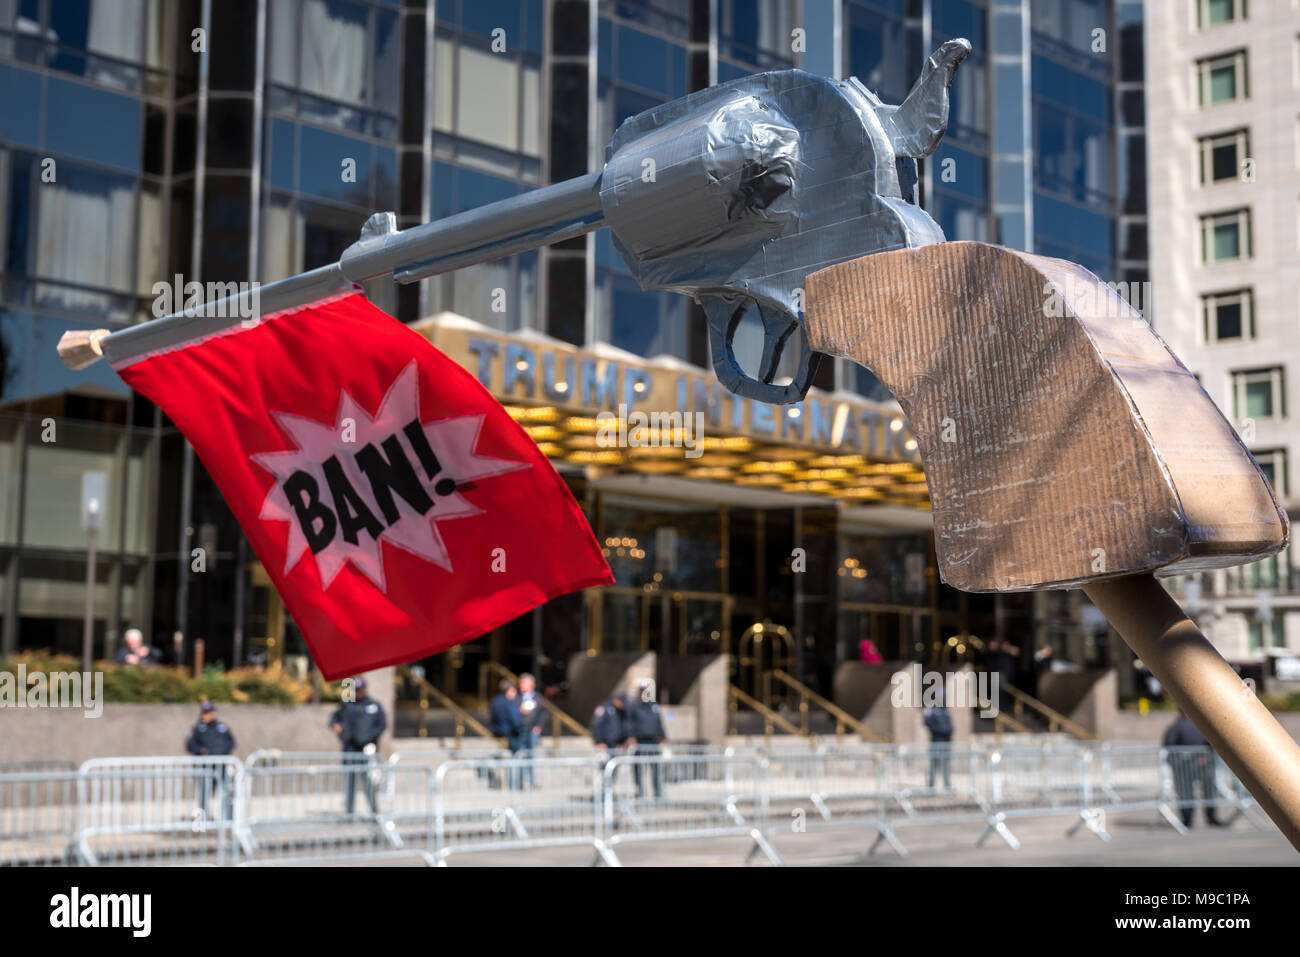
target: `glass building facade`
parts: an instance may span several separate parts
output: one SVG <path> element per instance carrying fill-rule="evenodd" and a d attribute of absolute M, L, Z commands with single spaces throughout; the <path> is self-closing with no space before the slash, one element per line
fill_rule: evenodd
<path fill-rule="evenodd" d="M 83 472 L 107 472 L 110 498 L 96 566 L 96 649 L 108 653 L 133 624 L 170 653 L 173 634 L 206 639 L 208 659 L 228 663 L 304 649 L 206 471 L 168 419 L 100 364 L 83 373 L 65 371 L 53 349 L 64 330 L 122 325 L 152 316 L 155 283 L 178 274 L 204 281 L 272 281 L 335 260 L 374 210 L 393 210 L 404 228 L 599 169 L 610 135 L 626 117 L 710 85 L 757 71 L 792 68 L 859 78 L 888 102 L 902 101 L 929 53 L 949 37 L 969 37 L 975 50 L 957 72 L 949 130 L 937 153 L 920 164 L 920 201 L 952 239 L 992 241 L 1077 260 L 1106 279 L 1119 279 L 1120 263 L 1138 268 L 1138 146 L 1116 117 L 1141 86 L 1118 74 L 1116 51 L 1138 5 L 1096 0 L 225 0 L 0 0 L 0 201 L 0 647 L 80 648 L 87 542 L 75 509 Z M 831 668 L 870 636 L 892 657 L 909 657 L 924 637 L 995 626 L 992 602 L 939 585 L 929 534 L 810 504 L 713 502 L 651 477 L 643 492 L 592 487 L 573 469 L 564 472 L 610 551 L 618 586 L 566 599 L 450 656 L 457 666 L 476 655 L 553 672 L 576 650 L 715 651 L 765 617 L 790 626 L 792 668 L 826 692 Z M 368 291 L 377 304 L 407 322 L 451 311 L 494 330 L 710 368 L 703 315 L 687 297 L 640 290 L 604 231 L 403 287 L 376 281 Z M 816 385 L 891 401 L 865 369 L 826 362 Z M 793 548 L 806 548 L 810 574 L 790 574 Z"/>

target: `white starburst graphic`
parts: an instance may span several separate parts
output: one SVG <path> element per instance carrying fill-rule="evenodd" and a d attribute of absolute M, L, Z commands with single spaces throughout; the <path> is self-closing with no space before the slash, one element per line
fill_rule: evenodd
<path fill-rule="evenodd" d="M 281 429 L 297 444 L 297 450 L 255 454 L 250 459 L 277 477 L 266 497 L 259 518 L 290 524 L 285 574 L 313 547 L 285 484 L 293 480 L 299 507 L 313 516 L 307 524 L 319 538 L 333 517 L 334 535 L 314 554 L 323 587 L 328 587 L 349 560 L 383 592 L 386 588 L 381 542 L 385 541 L 452 572 L 452 563 L 437 523 L 483 513 L 458 491 L 463 484 L 531 467 L 529 463 L 484 456 L 475 451 L 485 415 L 481 413 L 422 423 L 419 418 L 418 369 L 414 360 L 394 380 L 373 417 L 342 389 L 335 423 L 327 424 L 289 413 L 271 412 Z M 375 488 L 376 463 L 386 469 L 396 464 L 403 474 L 416 476 L 420 492 L 409 484 L 403 487 L 417 502 L 412 504 L 391 486 Z M 367 527 L 352 530 L 353 543 L 344 534 L 345 517 L 357 520 L 359 513 Z M 372 466 L 370 477 L 358 460 L 358 452 Z M 343 489 L 345 502 L 337 502 L 333 489 Z M 421 432 L 428 447 L 417 448 Z M 436 458 L 436 465 L 426 460 L 430 451 Z M 415 506 L 431 503 L 423 512 Z M 348 485 L 356 497 L 346 494 Z"/>

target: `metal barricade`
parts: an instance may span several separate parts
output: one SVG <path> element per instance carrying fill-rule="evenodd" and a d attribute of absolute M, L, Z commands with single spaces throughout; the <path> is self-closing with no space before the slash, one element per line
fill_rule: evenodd
<path fill-rule="evenodd" d="M 848 745 L 826 745 L 813 752 L 802 749 L 771 750 L 764 757 L 764 785 L 769 803 L 774 814 L 779 806 L 793 811 L 810 804 L 822 822 L 829 822 L 836 816 L 860 816 L 867 805 L 874 817 L 878 801 L 889 796 L 885 782 L 888 760 L 893 751 L 888 745 L 863 743 Z"/>
<path fill-rule="evenodd" d="M 1021 845 L 1006 823 L 1012 818 L 1068 815 L 1078 819 L 1068 831 L 1071 835 L 1082 825 L 1103 840 L 1111 839 L 1104 825 L 1104 815 L 1099 813 L 1092 798 L 1092 767 L 1094 756 L 1090 750 L 1073 747 L 1059 750 L 1032 747 L 1020 749 L 999 749 L 989 755 L 989 787 L 987 798 L 991 811 L 987 827 L 976 843 L 981 845 L 987 837 L 995 833 L 1014 849 Z"/>
<path fill-rule="evenodd" d="M 1213 751 L 1203 747 L 1163 747 L 1147 744 L 1108 744 L 1099 747 L 1096 752 L 1096 782 L 1094 798 L 1099 808 L 1116 812 L 1154 811 L 1179 833 L 1185 833 L 1198 808 L 1208 817 L 1218 819 L 1217 812 L 1227 810 L 1232 817 L 1217 822 L 1226 825 L 1243 815 L 1257 827 L 1264 826 L 1255 801 Z"/>
<path fill-rule="evenodd" d="M 1096 749 L 1093 770 L 1092 802 L 1100 810 L 1114 812 L 1154 811 L 1176 830 L 1186 831 L 1171 800 L 1173 792 L 1172 783 L 1163 748 L 1147 744 L 1107 744 Z"/>
<path fill-rule="evenodd" d="M 245 768 L 271 767 L 290 768 L 298 767 L 325 766 L 340 763 L 343 752 L 339 750 L 317 752 L 297 751 L 283 751 L 273 748 L 263 748 L 252 752 L 243 761 Z M 383 760 L 377 756 L 376 760 Z"/>
<path fill-rule="evenodd" d="M 78 775 L 74 771 L 0 773 L 0 866 L 47 866 L 72 865 L 78 863 L 75 838 L 78 820 Z"/>
<path fill-rule="evenodd" d="M 641 752 L 610 757 L 603 770 L 603 833 L 612 863 L 617 862 L 613 847 L 624 842 L 684 840 L 736 836 L 747 836 L 753 843 L 746 861 L 761 852 L 775 865 L 782 860 L 767 838 L 767 797 L 763 780 L 763 759 L 753 755 L 717 754 L 665 755 L 645 748 Z"/>
<path fill-rule="evenodd" d="M 593 758 L 515 758 L 446 761 L 434 774 L 434 800 L 438 863 L 444 866 L 451 855 L 470 852 L 521 851 L 545 847 L 590 846 L 605 863 L 617 864 L 602 838 L 600 763 Z"/>
<path fill-rule="evenodd" d="M 235 757 L 208 756 L 188 758 L 96 758 L 83 763 L 78 773 L 78 804 L 77 847 L 82 864 L 91 865 L 193 864 L 222 866 L 233 862 L 235 783 L 243 764 Z"/>
<path fill-rule="evenodd" d="M 1262 825 L 1254 801 L 1225 764 L 1210 747 L 1178 746 L 1159 749 L 1162 771 L 1162 804 L 1171 811 L 1163 816 L 1182 834 L 1191 826 L 1199 808 L 1208 824 L 1227 826 L 1244 814 L 1257 827 Z M 1230 810 L 1232 817 L 1225 820 L 1219 815 Z"/>
<path fill-rule="evenodd" d="M 776 750 L 762 760 L 762 778 L 772 839 L 779 833 L 785 833 L 784 822 L 789 821 L 789 834 L 799 834 L 818 827 L 859 827 L 876 830 L 877 839 L 892 839 L 892 834 L 884 823 L 889 805 L 894 799 L 888 784 L 893 749 L 886 745 L 864 744 L 830 745 L 811 753 L 805 750 Z"/>
<path fill-rule="evenodd" d="M 989 753 L 977 744 L 930 744 L 896 749 L 889 757 L 885 786 L 891 799 L 884 804 L 878 837 L 869 852 L 874 853 L 881 843 L 887 843 L 902 857 L 908 853 L 899 836 L 899 829 L 926 826 L 969 826 L 987 823 L 992 811 L 987 798 L 989 787 Z"/>
<path fill-rule="evenodd" d="M 414 858 L 433 865 L 434 834 L 431 769 L 414 765 L 396 766 L 359 753 L 354 756 L 333 755 L 333 762 L 287 766 L 253 766 L 240 775 L 235 832 L 246 865 L 326 863 L 332 861 Z"/>
<path fill-rule="evenodd" d="M 881 804 L 881 819 L 877 824 L 878 836 L 868 852 L 873 854 L 882 843 L 887 843 L 902 857 L 908 853 L 899 836 L 899 829 L 929 826 L 950 826 L 969 827 L 987 823 L 992 812 L 987 796 L 989 789 L 989 753 L 977 744 L 952 744 L 933 743 L 894 749 L 887 757 L 883 787 L 890 799 Z"/>

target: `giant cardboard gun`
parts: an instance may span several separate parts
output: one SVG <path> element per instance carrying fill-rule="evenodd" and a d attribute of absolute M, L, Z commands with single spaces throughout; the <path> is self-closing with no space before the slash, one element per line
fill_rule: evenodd
<path fill-rule="evenodd" d="M 359 282 L 389 275 L 403 283 L 609 227 L 616 246 L 643 288 L 679 291 L 700 301 L 708 318 L 714 369 L 729 390 L 760 401 L 789 404 L 806 394 L 820 355 L 843 356 L 871 369 L 896 395 L 913 426 L 930 488 L 940 571 L 947 583 L 974 592 L 1081 586 L 1216 748 L 1290 840 L 1300 850 L 1300 749 L 1152 577 L 1255 561 L 1286 546 L 1288 521 L 1245 446 L 1200 386 L 1139 315 L 1089 272 L 1075 265 L 982 244 L 950 242 L 915 201 L 915 159 L 932 153 L 946 129 L 949 85 L 970 45 L 957 39 L 936 50 L 901 106 L 886 105 L 856 80 L 834 81 L 793 70 L 757 75 L 707 89 L 630 118 L 616 131 L 603 171 L 404 231 L 396 231 L 393 213 L 376 214 L 337 263 L 259 288 L 257 305 L 264 316 L 333 295 Z M 65 334 L 58 351 L 72 368 L 164 348 L 249 315 L 250 301 L 226 301 L 122 330 Z M 765 334 L 761 358 L 752 376 L 740 367 L 732 344 L 741 318 L 756 305 Z M 781 358 L 793 336 L 800 345 L 789 382 L 778 380 Z"/>

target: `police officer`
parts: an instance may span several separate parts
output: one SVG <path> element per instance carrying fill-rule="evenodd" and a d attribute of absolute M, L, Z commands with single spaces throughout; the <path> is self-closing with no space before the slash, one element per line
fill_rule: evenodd
<path fill-rule="evenodd" d="M 1199 785 L 1204 806 L 1206 822 L 1212 826 L 1224 826 L 1226 822 L 1219 821 L 1213 800 L 1216 794 L 1216 756 L 1208 741 L 1186 714 L 1180 708 L 1177 719 L 1165 730 L 1161 745 L 1174 750 L 1169 754 L 1169 762 L 1173 776 L 1181 815 L 1184 825 L 1191 828 L 1196 800 L 1195 787 Z"/>
<path fill-rule="evenodd" d="M 189 753 L 196 756 L 226 756 L 232 754 L 235 748 L 235 738 L 228 726 L 218 718 L 215 705 L 206 699 L 201 702 L 199 720 L 189 734 L 185 746 Z M 228 777 L 229 767 L 223 761 L 207 764 L 201 763 L 197 784 L 200 806 L 203 816 L 207 816 L 209 794 L 218 789 L 222 792 L 223 815 L 228 821 L 232 815 L 232 796 Z"/>
<path fill-rule="evenodd" d="M 512 790 L 520 788 L 521 782 L 520 766 L 516 762 L 519 758 L 520 751 L 526 748 L 523 720 L 521 714 L 517 689 L 509 679 L 502 679 L 499 685 L 499 693 L 490 702 L 490 723 L 492 733 L 505 739 L 510 752 L 511 764 L 507 773 L 507 786 Z"/>
<path fill-rule="evenodd" d="M 343 752 L 343 763 L 353 768 L 345 773 L 345 810 L 350 815 L 354 812 L 356 776 L 361 775 L 364 780 L 367 798 L 372 813 L 378 813 L 374 785 L 368 772 L 377 748 L 377 741 L 387 727 L 387 719 L 382 704 L 368 697 L 368 686 L 365 678 L 357 678 L 354 686 L 355 700 L 345 702 L 335 711 L 330 720 L 330 728 L 341 740 Z"/>
<path fill-rule="evenodd" d="M 644 795 L 643 766 L 648 764 L 655 798 L 662 797 L 663 769 L 658 757 L 661 753 L 661 747 L 666 737 L 661 718 L 659 705 L 654 701 L 652 685 L 646 680 L 638 684 L 638 693 L 627 697 L 624 704 L 626 716 L 624 727 L 629 754 L 651 756 L 654 760 L 634 763 L 634 772 L 638 798 Z"/>
<path fill-rule="evenodd" d="M 593 740 L 603 757 L 624 744 L 628 738 L 626 727 L 626 710 L 625 695 L 616 694 L 595 709 L 591 726 Z"/>

